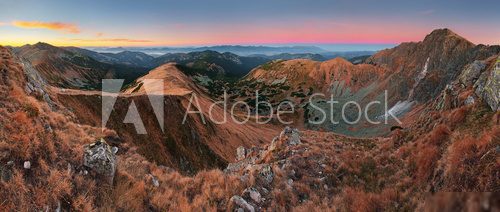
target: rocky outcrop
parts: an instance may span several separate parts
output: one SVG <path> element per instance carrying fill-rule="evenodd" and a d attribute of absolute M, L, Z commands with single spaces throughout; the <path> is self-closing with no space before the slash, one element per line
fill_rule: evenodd
<path fill-rule="evenodd" d="M 441 95 L 441 96 L 438 97 L 438 103 L 436 107 L 436 109 L 441 110 L 448 110 L 457 107 L 459 103 L 458 100 L 458 93 L 454 86 L 450 84 L 448 84 L 443 91 Z"/>
<path fill-rule="evenodd" d="M 479 77 L 481 73 L 485 68 L 487 64 L 483 61 L 479 61 L 477 60 L 472 63 L 466 66 L 462 71 L 462 72 L 459 77 L 459 82 L 466 87 L 469 86 L 473 85 L 474 83 Z"/>
<path fill-rule="evenodd" d="M 273 170 L 273 166 L 277 165 L 281 167 L 285 166 L 290 162 L 286 159 L 277 159 L 279 154 L 283 152 L 293 152 L 292 148 L 300 144 L 301 144 L 300 135 L 299 131 L 295 128 L 285 127 L 283 131 L 279 135 L 274 138 L 271 144 L 264 148 L 255 147 L 248 149 L 240 146 L 237 150 L 238 161 L 234 163 L 230 163 L 224 171 L 229 174 L 233 174 L 239 176 L 242 181 L 249 181 L 249 175 L 254 175 L 254 179 L 255 185 L 247 188 L 242 192 L 241 196 L 236 195 L 231 198 L 231 202 L 236 206 L 235 210 L 252 211 L 259 211 L 266 202 L 266 198 L 269 198 L 275 179 L 275 170 Z"/>
<path fill-rule="evenodd" d="M 274 138 L 268 148 L 268 151 L 273 151 L 280 148 L 281 147 L 292 146 L 297 145 L 301 143 L 300 141 L 299 132 L 297 129 L 293 129 L 287 126 L 280 134 L 279 136 Z"/>
<path fill-rule="evenodd" d="M 255 210 L 253 206 L 249 204 L 246 200 L 241 197 L 242 196 L 234 195 L 230 200 L 230 202 L 234 204 L 239 207 L 238 208 L 237 211 L 243 211 L 254 212 Z"/>
<path fill-rule="evenodd" d="M 500 109 L 500 66 L 500 56 L 495 62 L 495 64 L 492 68 L 492 70 L 483 72 L 479 77 L 479 78 L 474 85 L 476 95 L 481 97 L 490 107 L 494 111 L 499 111 Z"/>
<path fill-rule="evenodd" d="M 230 163 L 225 170 L 225 172 L 236 172 L 249 167 L 249 166 L 254 165 L 265 158 L 267 156 L 271 155 L 273 152 L 284 149 L 301 144 L 299 131 L 295 128 L 291 128 L 287 126 L 281 133 L 272 140 L 271 144 L 264 148 L 255 147 L 248 149 L 243 148 L 245 147 L 239 147 L 237 150 L 237 161 L 234 163 Z"/>
<path fill-rule="evenodd" d="M 52 100 L 48 94 L 46 90 L 46 87 L 47 83 L 42 77 L 38 71 L 27 61 L 21 58 L 21 62 L 23 66 L 23 70 L 26 77 L 27 81 L 25 88 L 25 92 L 29 95 L 32 95 L 39 98 L 44 100 L 52 110 L 55 110 L 56 106 L 56 105 Z"/>
<path fill-rule="evenodd" d="M 84 166 L 88 168 L 92 172 L 100 176 L 104 177 L 106 182 L 112 184 L 116 170 L 117 162 L 114 149 L 103 139 L 100 140 L 93 143 L 85 146 L 84 155 Z"/>

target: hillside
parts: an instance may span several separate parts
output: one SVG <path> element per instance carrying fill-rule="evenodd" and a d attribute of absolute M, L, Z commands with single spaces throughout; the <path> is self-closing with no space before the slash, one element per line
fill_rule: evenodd
<path fill-rule="evenodd" d="M 438 29 L 427 35 L 423 41 L 414 43 L 404 43 L 397 47 L 379 52 L 367 60 L 367 62 L 376 65 L 385 67 L 394 72 L 403 79 L 409 79 L 413 80 L 410 84 L 412 89 L 402 90 L 401 95 L 409 99 L 424 102 L 434 97 L 450 82 L 460 73 L 464 66 L 477 60 L 484 60 L 493 55 L 499 54 L 500 50 L 500 46 L 494 46 L 476 45 L 472 43 L 448 29 Z M 401 79 L 394 82 L 395 83 L 402 84 Z"/>
<path fill-rule="evenodd" d="M 116 131 L 124 140 L 132 142 L 138 149 L 137 151 L 152 161 L 175 168 L 186 174 L 193 174 L 203 169 L 224 167 L 230 161 L 234 160 L 233 150 L 240 146 L 249 146 L 256 145 L 270 139 L 276 128 L 270 127 L 262 128 L 251 123 L 244 125 L 239 125 L 229 118 L 227 124 L 215 124 L 209 117 L 208 110 L 212 100 L 173 64 L 166 64 L 151 71 L 146 75 L 138 79 L 129 87 L 125 89 L 116 101 L 113 111 L 108 122 L 107 127 Z M 101 122 L 101 94 L 92 92 L 74 92 L 68 90 L 58 93 L 56 98 L 66 107 L 75 113 L 77 118 L 83 123 L 93 126 L 99 126 Z M 132 101 L 137 107 L 147 133 L 143 135 L 137 133 L 133 125 L 122 123 Z M 164 108 L 163 131 L 158 123 L 154 121 L 158 119 L 147 94 L 162 95 L 166 106 Z M 203 112 L 204 120 L 197 114 L 188 114 L 186 123 L 182 124 L 186 112 L 192 95 L 196 95 L 201 108 L 196 109 L 197 105 L 192 105 L 190 110 L 199 110 Z M 214 113 L 218 121 L 222 119 L 223 112 L 221 108 L 216 107 Z M 150 83 L 145 80 L 156 79 L 162 81 Z"/>
<path fill-rule="evenodd" d="M 131 67 L 123 65 L 115 65 L 99 62 L 88 56 L 70 51 L 44 43 L 38 43 L 34 45 L 27 45 L 20 47 L 14 49 L 15 55 L 21 59 L 27 68 L 33 68 L 40 73 L 49 84 L 60 87 L 68 88 L 91 89 L 100 89 L 101 79 L 116 78 L 124 79 L 127 83 L 132 81 L 146 72 L 146 68 Z"/>
<path fill-rule="evenodd" d="M 285 99 L 295 103 L 297 113 L 294 117 L 303 116 L 295 120 L 302 121 L 308 129 L 323 129 L 351 136 L 361 137 L 385 135 L 396 123 L 372 126 L 362 120 L 358 124 L 354 125 L 343 123 L 335 125 L 328 121 L 321 124 L 307 124 L 308 120 L 320 120 L 324 116 L 317 109 L 306 103 L 313 94 L 319 92 L 325 95 L 319 98 L 313 103 L 326 111 L 327 121 L 333 113 L 334 120 L 339 120 L 342 110 L 340 106 L 331 107 L 327 102 L 331 96 L 342 104 L 350 101 L 354 101 L 364 106 L 373 101 L 378 101 L 385 105 L 385 91 L 387 91 L 387 102 L 390 112 L 396 116 L 401 117 L 412 109 L 438 96 L 445 87 L 455 79 L 469 64 L 487 59 L 500 53 L 500 46 L 493 46 L 475 45 L 446 28 L 431 32 L 423 41 L 415 43 L 404 43 L 394 48 L 381 51 L 367 59 L 365 63 L 355 65 L 344 59 L 338 58 L 322 62 L 317 62 L 309 60 L 281 60 L 273 61 L 255 68 L 239 83 L 238 87 L 230 90 L 233 98 L 250 102 L 255 101 L 255 94 L 250 91 L 259 89 L 264 99 L 268 99 L 276 106 Z M 379 120 L 385 116 L 383 107 L 379 106 L 370 107 L 370 119 Z M 358 110 L 346 110 L 347 117 L 354 121 Z M 490 99 L 496 95 L 491 94 L 485 99 Z"/>

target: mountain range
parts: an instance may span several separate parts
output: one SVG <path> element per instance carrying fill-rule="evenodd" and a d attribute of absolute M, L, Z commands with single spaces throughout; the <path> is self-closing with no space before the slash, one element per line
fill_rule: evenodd
<path fill-rule="evenodd" d="M 292 52 L 271 58 L 260 56 L 246 56 L 209 50 L 170 54 L 154 57 L 141 52 L 123 51 L 107 54 L 71 47 L 61 48 L 42 43 L 14 48 L 0 47 L 0 186 L 1 208 L 7 210 L 129 210 L 142 211 L 187 210 L 231 211 L 292 210 L 401 211 L 413 210 L 452 211 L 465 208 L 473 210 L 498 210 L 500 200 L 497 194 L 499 179 L 498 153 L 500 137 L 500 46 L 476 45 L 448 29 L 437 29 L 418 42 L 407 42 L 369 56 L 345 58 L 322 58 L 317 55 Z M 108 94 L 99 91 L 101 79 L 127 77 L 127 81 L 116 98 L 108 122 L 102 127 L 103 100 Z M 310 123 L 324 118 L 338 120 L 343 113 L 347 120 L 354 120 L 361 111 L 354 107 L 329 107 L 330 96 L 340 103 L 356 102 L 364 106 L 374 101 L 380 102 L 364 111 L 371 120 L 380 121 L 390 115 L 388 123 L 373 124 L 363 118 L 359 123 L 338 122 Z M 229 109 L 240 101 L 247 103 L 248 107 L 236 107 L 236 118 L 222 124 L 216 123 L 231 112 L 224 107 L 214 103 L 224 100 L 224 90 L 229 94 Z M 164 118 L 160 124 L 147 89 L 162 97 Z M 283 124 L 275 110 L 284 100 L 294 103 L 282 117 L 293 124 Z M 128 121 L 133 110 L 137 110 L 147 134 L 137 133 L 136 125 Z M 258 109 L 256 100 L 269 102 L 274 109 Z M 245 124 L 238 124 L 247 114 L 246 108 L 251 116 Z M 155 84 L 147 79 L 162 79 L 161 84 Z M 257 123 L 263 118 L 271 121 L 264 124 Z M 193 107 L 193 95 L 198 99 Z M 201 113 L 186 113 L 190 109 Z"/>
<path fill-rule="evenodd" d="M 296 54 L 307 53 L 314 53 L 319 54 L 324 53 L 328 53 L 329 51 L 318 47 L 312 46 L 285 46 L 281 47 L 261 46 L 253 46 L 231 45 L 220 45 L 218 46 L 192 47 L 132 47 L 128 48 L 122 47 L 114 47 L 110 48 L 106 47 L 102 47 L 88 48 L 91 50 L 99 52 L 110 53 L 117 53 L 125 51 L 138 51 L 146 53 L 153 55 L 162 55 L 168 53 L 184 53 L 205 51 L 230 52 L 239 55 L 243 56 L 247 56 L 255 54 L 272 55 L 284 53 Z"/>

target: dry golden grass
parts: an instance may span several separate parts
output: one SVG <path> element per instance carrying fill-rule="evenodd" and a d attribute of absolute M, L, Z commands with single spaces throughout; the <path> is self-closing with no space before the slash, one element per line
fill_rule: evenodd
<path fill-rule="evenodd" d="M 451 194 L 432 197 L 423 203 L 430 186 L 435 184 L 434 191 L 489 191 L 498 192 L 498 178 L 499 162 L 494 149 L 500 144 L 499 113 L 487 113 L 475 107 L 463 107 L 446 112 L 428 111 L 424 116 L 432 121 L 402 130 L 396 130 L 390 138 L 372 139 L 353 139 L 322 132 L 303 132 L 303 144 L 289 148 L 280 149 L 266 156 L 262 162 L 270 163 L 274 174 L 274 181 L 269 184 L 263 183 L 257 170 L 248 171 L 248 180 L 239 179 L 244 174 L 229 175 L 219 170 L 203 170 L 192 176 L 185 176 L 174 170 L 156 164 L 145 159 L 130 142 L 120 145 L 117 171 L 113 185 L 104 185 L 99 179 L 77 173 L 82 165 L 83 145 L 102 137 L 117 137 L 116 132 L 77 124 L 70 113 L 53 112 L 41 101 L 26 95 L 23 90 L 24 77 L 19 67 L 14 64 L 9 64 L 8 80 L 0 79 L 0 117 L 0 162 L 14 161 L 11 179 L 7 181 L 0 180 L 0 211 L 13 211 L 54 210 L 60 204 L 64 210 L 83 211 L 149 211 L 221 211 L 234 209 L 229 200 L 234 195 L 240 195 L 246 187 L 264 187 L 269 190 L 268 194 L 261 193 L 268 200 L 260 206 L 269 210 L 286 211 L 336 210 L 345 211 L 384 211 L 413 210 L 418 206 L 428 210 L 464 208 L 479 209 L 481 201 L 498 202 L 498 195 Z M 31 167 L 28 171 L 21 166 L 27 160 L 31 162 Z M 284 166 L 277 163 L 287 159 L 290 165 Z M 500 206 L 491 204 L 491 208 Z"/>

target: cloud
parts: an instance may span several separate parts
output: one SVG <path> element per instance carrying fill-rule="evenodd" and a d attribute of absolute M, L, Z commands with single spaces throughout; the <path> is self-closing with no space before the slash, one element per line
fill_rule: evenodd
<path fill-rule="evenodd" d="M 76 25 L 68 23 L 56 22 L 51 22 L 31 21 L 13 21 L 11 25 L 22 28 L 35 29 L 47 29 L 52 30 L 61 31 L 69 33 L 73 33 L 75 34 L 80 33 L 80 29 Z"/>
<path fill-rule="evenodd" d="M 150 40 L 132 39 L 120 38 L 106 38 L 104 39 L 71 39 L 72 41 L 87 42 L 118 42 L 135 43 L 146 43 L 153 42 Z"/>
<path fill-rule="evenodd" d="M 99 32 L 97 34 L 96 32 L 96 37 L 102 37 L 104 34 L 105 33 Z"/>

